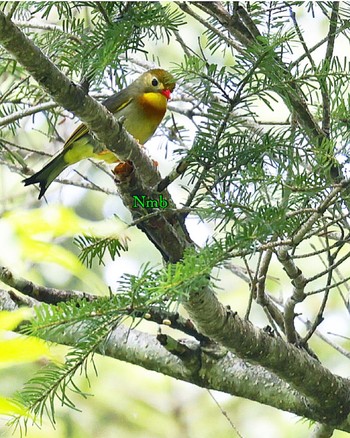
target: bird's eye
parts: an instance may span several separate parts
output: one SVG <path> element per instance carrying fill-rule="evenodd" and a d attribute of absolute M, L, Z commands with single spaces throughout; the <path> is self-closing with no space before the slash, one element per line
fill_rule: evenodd
<path fill-rule="evenodd" d="M 158 86 L 159 83 L 157 79 L 155 78 L 153 78 L 151 83 L 153 87 L 154 85 L 154 87 Z"/>

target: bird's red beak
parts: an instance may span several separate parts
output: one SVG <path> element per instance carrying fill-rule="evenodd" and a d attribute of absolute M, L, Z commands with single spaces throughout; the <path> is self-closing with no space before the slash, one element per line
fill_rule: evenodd
<path fill-rule="evenodd" d="M 168 89 L 163 89 L 165 90 L 161 90 L 161 94 L 162 94 L 167 98 L 165 99 L 169 100 L 171 96 L 171 91 Z"/>

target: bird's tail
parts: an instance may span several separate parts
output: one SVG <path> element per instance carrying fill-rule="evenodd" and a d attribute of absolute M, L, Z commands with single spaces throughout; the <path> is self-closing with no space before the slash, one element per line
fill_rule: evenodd
<path fill-rule="evenodd" d="M 41 170 L 30 177 L 23 180 L 25 186 L 38 183 L 40 188 L 40 191 L 38 199 L 41 199 L 49 186 L 56 178 L 69 164 L 65 161 L 64 156 L 66 151 L 63 151 L 53 159 Z"/>

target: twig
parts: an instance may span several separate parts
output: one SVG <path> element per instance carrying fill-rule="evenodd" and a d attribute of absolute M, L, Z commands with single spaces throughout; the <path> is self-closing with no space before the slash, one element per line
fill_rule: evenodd
<path fill-rule="evenodd" d="M 132 227 L 141 223 L 146 222 L 151 219 L 157 216 L 168 216 L 184 214 L 188 214 L 192 212 L 196 212 L 196 210 L 192 208 L 186 207 L 182 208 L 176 209 L 171 208 L 163 209 L 165 210 L 160 209 L 147 214 L 140 217 L 132 221 L 129 225 L 129 227 Z"/>
<path fill-rule="evenodd" d="M 95 5 L 102 15 L 104 19 L 109 26 L 113 26 L 113 24 L 110 19 L 110 18 L 105 10 L 103 6 L 103 3 L 99 2 L 96 2 Z"/>
<path fill-rule="evenodd" d="M 294 323 L 295 313 L 295 306 L 304 300 L 306 295 L 304 291 L 307 281 L 302 272 L 295 264 L 293 260 L 289 254 L 288 249 L 284 247 L 279 249 L 277 252 L 277 256 L 289 278 L 290 278 L 293 285 L 293 293 L 287 300 L 285 306 L 284 318 L 285 322 L 285 330 L 288 342 L 296 343 L 297 339 L 296 331 Z"/>
<path fill-rule="evenodd" d="M 0 279 L 2 282 L 24 294 L 39 301 L 52 304 L 56 304 L 62 301 L 67 301 L 78 298 L 81 299 L 83 298 L 90 301 L 96 298 L 94 296 L 84 292 L 68 290 L 63 291 L 58 289 L 41 286 L 33 283 L 20 277 L 14 276 L 6 267 L 0 267 Z"/>
<path fill-rule="evenodd" d="M 173 182 L 179 177 L 182 176 L 188 167 L 188 163 L 185 158 L 184 160 L 183 158 L 176 166 L 167 176 L 160 181 L 154 189 L 158 192 L 162 192 L 163 191 Z"/>
<path fill-rule="evenodd" d="M 324 319 L 323 314 L 325 310 L 326 305 L 329 296 L 330 286 L 332 282 L 333 273 L 333 269 L 329 268 L 327 279 L 325 292 L 323 298 L 320 308 L 313 323 L 305 336 L 302 340 L 302 344 L 305 344 L 311 337 L 323 320 Z M 328 238 L 327 241 L 328 263 L 331 267 L 333 263 L 336 256 L 336 254 L 332 255 L 330 251 L 328 243 Z"/>
<path fill-rule="evenodd" d="M 309 49 L 310 54 L 316 50 L 324 44 L 329 41 L 329 34 Z M 294 61 L 290 63 L 290 69 L 292 69 L 302 61 L 308 55 L 305 53 L 299 57 Z M 335 35 L 336 36 L 342 32 L 350 27 L 350 21 L 347 20 L 345 23 L 336 30 Z"/>
<path fill-rule="evenodd" d="M 272 255 L 272 250 L 269 250 L 265 251 L 261 261 L 260 268 L 258 273 L 257 284 L 257 303 L 263 305 L 265 305 L 265 286 L 268 269 L 271 261 Z"/>
<path fill-rule="evenodd" d="M 296 17 L 296 15 L 291 6 L 290 7 L 290 15 L 291 17 L 298 36 L 304 50 L 304 52 L 308 59 L 312 67 L 314 72 L 318 71 L 317 70 L 315 63 L 308 48 L 304 39 L 298 23 Z"/>
<path fill-rule="evenodd" d="M 187 57 L 191 58 L 191 52 L 188 47 L 187 45 L 182 38 L 179 32 L 178 31 L 174 31 L 174 36 L 175 34 L 176 39 L 182 48 Z"/>
<path fill-rule="evenodd" d="M 257 274 L 258 270 L 257 269 L 255 273 L 253 278 L 251 270 L 246 259 L 246 257 L 242 257 L 249 277 L 250 289 L 249 299 L 248 302 L 247 307 L 244 318 L 248 320 L 253 300 L 256 295 Z M 258 265 L 258 267 L 261 261 L 262 254 L 263 253 L 259 254 Z"/>
<path fill-rule="evenodd" d="M 2 118 L 0 118 L 0 126 L 4 126 L 14 122 L 23 118 L 39 112 L 54 108 L 58 106 L 55 102 L 51 101 L 50 101 L 31 107 L 27 108 L 27 109 L 15 112 L 9 115 Z"/>
<path fill-rule="evenodd" d="M 16 82 L 5 91 L 5 93 L 0 96 L 0 103 L 5 102 L 6 98 L 17 88 L 25 82 L 30 80 L 30 76 L 27 76 L 18 82 Z"/>
<path fill-rule="evenodd" d="M 326 269 L 322 271 L 307 279 L 307 282 L 310 283 L 315 280 L 327 274 L 331 268 L 333 270 L 345 261 L 350 258 L 350 251 L 348 252 L 336 262 L 334 263 Z"/>
<path fill-rule="evenodd" d="M 329 30 L 328 35 L 328 40 L 326 50 L 324 66 L 324 71 L 328 76 L 333 55 L 334 49 L 334 45 L 336 32 L 339 6 L 339 2 L 332 2 L 332 12 L 330 20 Z M 322 122 L 322 128 L 325 133 L 329 136 L 330 132 L 330 124 L 331 116 L 330 103 L 330 99 L 326 80 L 328 79 L 320 80 L 322 100 L 323 115 Z"/>
<path fill-rule="evenodd" d="M 235 432 L 239 438 L 243 438 L 243 437 L 240 433 L 237 428 L 232 421 L 227 413 L 220 405 L 210 390 L 207 390 L 210 396 L 213 400 L 221 412 L 227 420 L 232 428 Z"/>
<path fill-rule="evenodd" d="M 206 20 L 205 20 L 197 14 L 191 9 L 187 3 L 183 2 L 178 2 L 177 5 L 186 13 L 190 15 L 194 18 L 200 23 L 208 29 L 217 35 L 229 46 L 233 48 L 239 52 L 242 52 L 242 47 L 236 43 L 231 39 L 230 39 L 222 32 L 217 28 L 213 26 Z M 200 5 L 196 4 L 197 8 Z"/>

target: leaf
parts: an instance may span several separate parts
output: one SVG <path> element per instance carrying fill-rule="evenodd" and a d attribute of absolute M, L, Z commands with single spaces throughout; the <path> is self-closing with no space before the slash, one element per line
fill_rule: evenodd
<path fill-rule="evenodd" d="M 114 235 L 119 233 L 126 226 L 115 219 L 107 221 L 94 222 L 83 219 L 76 214 L 73 209 L 59 206 L 48 206 L 48 207 L 26 211 L 7 212 L 4 216 L 4 223 L 13 228 L 15 232 L 19 237 L 18 242 L 21 255 L 24 259 L 36 263 L 56 263 L 81 280 L 86 284 L 91 285 L 103 294 L 107 292 L 105 283 L 94 273 L 85 267 L 76 255 L 62 246 L 62 241 L 53 243 L 54 238 L 73 236 L 78 233 L 99 235 L 107 232 Z M 105 250 L 108 250 L 113 259 L 120 249 L 126 250 L 127 246 L 125 243 L 118 243 L 117 239 L 113 239 L 108 238 L 106 244 Z M 126 241 L 127 237 L 122 237 Z"/>
<path fill-rule="evenodd" d="M 12 339 L 0 340 L 0 363 L 19 363 L 30 362 L 46 357 L 50 356 L 50 350 L 48 344 L 42 340 L 34 337 L 28 337 L 20 336 Z"/>
<path fill-rule="evenodd" d="M 90 222 L 79 217 L 72 209 L 60 206 L 48 206 L 48 207 L 24 211 L 9 212 L 5 213 L 3 217 L 9 221 L 17 233 L 21 236 L 29 236 L 32 238 L 36 236 L 41 239 L 51 237 L 56 237 L 69 236 L 79 232 L 87 226 L 91 226 Z"/>
<path fill-rule="evenodd" d="M 29 416 L 28 410 L 18 402 L 8 398 L 2 397 L 0 395 L 0 415 L 19 415 L 27 417 Z"/>
<path fill-rule="evenodd" d="M 38 263 L 55 263 L 62 267 L 72 274 L 74 275 L 87 285 L 95 287 L 101 293 L 105 293 L 107 289 L 105 283 L 93 272 L 84 266 L 76 255 L 67 250 L 60 245 L 31 239 L 28 235 L 27 239 L 22 239 L 22 254 L 25 259 Z"/>
<path fill-rule="evenodd" d="M 0 330 L 12 330 L 16 328 L 22 321 L 32 318 L 34 315 L 33 309 L 24 307 L 14 311 L 0 311 Z"/>
<path fill-rule="evenodd" d="M 81 252 L 79 256 L 80 261 L 85 264 L 91 269 L 94 258 L 98 258 L 98 263 L 104 265 L 103 258 L 107 250 L 109 252 L 110 256 L 113 261 L 115 260 L 116 256 L 120 256 L 121 251 L 127 251 L 128 247 L 126 238 L 123 242 L 116 238 L 110 237 L 101 238 L 93 236 L 79 236 L 73 241 L 79 248 Z"/>

